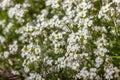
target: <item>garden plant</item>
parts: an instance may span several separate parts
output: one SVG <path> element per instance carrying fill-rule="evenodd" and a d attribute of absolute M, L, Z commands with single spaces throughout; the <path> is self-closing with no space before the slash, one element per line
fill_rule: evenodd
<path fill-rule="evenodd" d="M 120 80 L 120 0 L 0 0 L 0 80 Z"/>

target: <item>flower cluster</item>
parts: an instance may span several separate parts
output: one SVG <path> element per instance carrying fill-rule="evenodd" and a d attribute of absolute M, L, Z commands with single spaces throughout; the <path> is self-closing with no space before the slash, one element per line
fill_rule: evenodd
<path fill-rule="evenodd" d="M 0 15 L 3 17 L 0 17 L 0 58 L 1 62 L 0 64 L 0 68 L 4 68 L 10 70 L 12 75 L 16 76 L 21 79 L 30 80 L 75 80 L 98 80 L 107 79 L 105 80 L 117 79 L 119 76 L 119 67 L 117 63 L 112 62 L 111 56 L 113 56 L 113 46 L 112 39 L 119 41 L 120 33 L 120 5 L 120 0 L 34 0 L 15 1 L 9 0 L 2 0 L 0 3 Z M 10 78 L 3 73 L 4 77 Z M 120 46 L 120 43 L 117 45 Z"/>

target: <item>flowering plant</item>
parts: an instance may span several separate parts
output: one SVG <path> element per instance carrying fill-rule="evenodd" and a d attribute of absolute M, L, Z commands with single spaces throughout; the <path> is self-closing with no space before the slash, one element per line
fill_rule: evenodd
<path fill-rule="evenodd" d="M 31 80 L 104 80 L 119 79 L 120 63 L 120 23 L 120 0 L 1 0 L 0 3 L 0 79 L 12 79 L 18 80 L 16 79 Z"/>

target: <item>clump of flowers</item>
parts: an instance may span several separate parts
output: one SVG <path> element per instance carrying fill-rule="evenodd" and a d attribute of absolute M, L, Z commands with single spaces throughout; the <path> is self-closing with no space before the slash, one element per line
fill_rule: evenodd
<path fill-rule="evenodd" d="M 22 1 L 16 0 L 17 1 L 9 0 L 2 0 L 0 3 L 0 61 L 0 77 L 7 79 L 17 79 L 34 80 L 32 79 L 39 80 L 96 80 L 104 80 L 104 79 L 108 80 L 119 79 L 120 65 L 115 62 L 118 59 L 112 59 L 120 55 L 113 52 L 119 52 L 120 42 L 119 38 L 120 36 L 120 1 L 114 0 L 20 0 Z M 115 51 L 115 45 L 117 46 L 116 51 Z M 4 74 L 5 71 L 9 75 Z"/>

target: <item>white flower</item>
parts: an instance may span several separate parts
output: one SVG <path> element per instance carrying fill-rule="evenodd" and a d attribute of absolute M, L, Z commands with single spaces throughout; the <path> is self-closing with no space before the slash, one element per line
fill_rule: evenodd
<path fill-rule="evenodd" d="M 14 24 L 10 22 L 6 27 L 4 30 L 3 34 L 4 32 L 4 34 L 9 33 L 10 29 L 12 28 Z"/>
<path fill-rule="evenodd" d="M 12 45 L 11 43 L 9 46 L 9 50 L 11 54 L 13 54 L 17 52 L 18 48 L 17 41 L 14 41 Z"/>
<path fill-rule="evenodd" d="M 98 68 L 103 62 L 103 59 L 99 57 L 98 56 L 95 60 L 96 64 L 94 65 Z"/>
<path fill-rule="evenodd" d="M 29 73 L 29 76 L 24 80 L 34 80 L 32 79 L 39 80 L 44 80 L 44 78 L 41 78 L 43 77 L 39 74 L 35 73 Z"/>
<path fill-rule="evenodd" d="M 49 12 L 47 11 L 49 10 L 44 9 L 40 12 L 44 15 L 47 16 Z"/>
<path fill-rule="evenodd" d="M 89 75 L 91 80 L 94 79 L 97 74 L 96 75 L 96 70 L 98 69 L 94 68 L 90 68 L 90 72 Z"/>
<path fill-rule="evenodd" d="M 77 44 L 74 45 L 70 44 L 67 46 L 67 52 L 77 52 L 79 50 L 80 46 Z"/>
<path fill-rule="evenodd" d="M 2 0 L 2 2 L 0 2 L 0 9 L 1 7 L 4 11 L 7 7 L 11 7 L 9 6 L 13 5 L 13 1 L 11 0 Z"/>
<path fill-rule="evenodd" d="M 0 26 L 3 28 L 5 28 L 5 19 L 1 20 L 0 21 Z"/>
<path fill-rule="evenodd" d="M 58 8 L 59 6 L 58 1 L 60 0 L 47 0 L 46 3 L 47 6 L 50 6 L 51 4 L 52 8 Z"/>
<path fill-rule="evenodd" d="M 113 0 L 113 2 L 120 3 L 120 0 Z"/>
<path fill-rule="evenodd" d="M 0 43 L 1 45 L 4 41 L 5 43 L 5 38 L 2 36 L 0 36 Z"/>
<path fill-rule="evenodd" d="M 84 25 L 87 26 L 91 26 L 93 24 L 92 19 L 91 21 L 88 17 L 87 19 L 86 17 Z"/>
<path fill-rule="evenodd" d="M 7 51 L 4 52 L 4 57 L 7 58 L 8 58 L 8 57 L 10 53 Z"/>
<path fill-rule="evenodd" d="M 47 64 L 49 65 L 52 65 L 53 60 L 47 60 Z"/>
<path fill-rule="evenodd" d="M 23 17 L 25 13 L 27 10 L 25 10 L 25 7 L 21 4 L 16 4 L 15 6 L 10 8 L 8 12 L 8 14 L 9 18 L 13 18 L 15 15 L 15 17 L 18 21 L 19 23 L 24 22 L 24 21 Z M 28 7 L 29 7 L 29 6 L 28 5 Z"/>
<path fill-rule="evenodd" d="M 14 75 L 19 75 L 21 73 L 17 72 L 19 71 L 13 70 L 10 72 Z"/>
<path fill-rule="evenodd" d="M 75 62 L 73 62 L 71 66 L 73 70 L 78 70 L 79 66 L 80 66 L 79 63 Z"/>
<path fill-rule="evenodd" d="M 8 16 L 11 18 L 13 18 L 15 14 L 15 12 L 14 8 L 10 8 L 8 12 Z"/>
<path fill-rule="evenodd" d="M 86 67 L 83 67 L 81 71 L 79 71 L 81 72 L 77 74 L 77 76 L 80 80 L 80 78 L 87 79 L 87 77 L 89 76 L 89 72 L 86 70 Z"/>
<path fill-rule="evenodd" d="M 24 69 L 25 72 L 28 73 L 30 71 L 28 67 L 25 66 Z"/>

